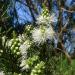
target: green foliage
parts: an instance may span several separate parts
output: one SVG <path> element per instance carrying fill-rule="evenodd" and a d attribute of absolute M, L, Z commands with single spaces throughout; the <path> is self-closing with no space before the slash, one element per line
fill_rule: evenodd
<path fill-rule="evenodd" d="M 23 28 L 25 28 L 23 33 L 21 34 L 16 34 L 18 33 L 14 30 L 12 30 L 9 28 L 8 32 L 6 28 L 6 30 L 3 29 L 3 31 L 1 26 L 0 29 L 0 36 L 1 34 L 0 39 L 0 69 L 5 72 L 6 75 L 75 75 L 75 61 L 74 59 L 70 65 L 69 65 L 64 57 L 64 55 L 62 55 L 62 53 L 56 51 L 56 49 L 54 47 L 54 41 L 53 43 L 54 33 L 55 33 L 51 25 L 52 22 L 49 21 L 52 20 L 50 21 L 55 21 L 52 18 L 53 18 L 54 14 L 51 18 L 51 19 L 48 17 L 50 17 L 48 9 L 47 10 L 44 6 L 43 11 L 40 16 L 44 16 L 42 18 L 43 21 L 42 22 L 44 24 L 39 23 L 39 25 L 35 27 L 31 25 L 28 25 Z M 7 33 L 11 31 L 12 36 L 8 35 L 9 34 Z M 37 22 L 41 22 L 42 21 L 39 21 Z M 50 28 L 49 30 L 47 29 Z M 33 33 L 33 37 L 32 35 Z M 45 23 L 46 22 L 48 23 Z M 3 33 L 4 32 L 6 33 Z"/>
<path fill-rule="evenodd" d="M 74 65 L 75 65 L 75 62 L 74 61 L 75 61 L 75 59 L 74 60 L 72 60 L 71 64 L 69 64 L 67 63 L 67 60 L 62 58 L 60 59 L 61 61 L 59 62 L 59 65 L 57 66 L 57 69 L 56 69 L 56 75 L 75 75 L 75 66 Z M 62 59 L 62 60 L 61 59 Z"/>
<path fill-rule="evenodd" d="M 42 61 L 36 65 L 32 70 L 30 75 L 44 75 L 43 71 L 45 67 L 45 63 Z"/>
<path fill-rule="evenodd" d="M 39 57 L 34 55 L 33 57 L 27 59 L 26 63 L 31 67 L 33 67 L 36 61 L 37 64 Z"/>
<path fill-rule="evenodd" d="M 9 40 L 11 41 L 11 43 L 10 48 L 12 53 L 16 55 L 20 55 L 20 51 L 19 50 L 20 43 L 18 38 L 14 39 Z"/>

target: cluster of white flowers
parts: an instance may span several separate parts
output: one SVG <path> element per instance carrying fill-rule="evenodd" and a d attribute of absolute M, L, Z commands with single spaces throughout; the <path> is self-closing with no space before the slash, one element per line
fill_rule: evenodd
<path fill-rule="evenodd" d="M 45 25 L 50 24 L 56 22 L 57 22 L 57 16 L 56 18 L 55 14 L 54 14 L 47 16 L 39 15 L 39 17 L 37 17 L 37 22 L 35 23 L 40 24 L 47 24 Z"/>
<path fill-rule="evenodd" d="M 42 23 L 43 24 L 47 22 L 46 18 L 41 15 L 40 14 L 38 18 L 37 16 L 37 22 L 35 23 L 40 24 Z"/>
<path fill-rule="evenodd" d="M 21 44 L 19 49 L 22 55 L 22 59 L 21 62 L 20 67 L 22 67 L 22 70 L 28 69 L 29 67 L 30 66 L 26 64 L 27 54 L 28 50 L 27 52 L 28 48 L 30 48 L 31 44 L 30 40 L 26 40 L 23 44 Z"/>
<path fill-rule="evenodd" d="M 26 60 L 21 60 L 20 68 L 21 66 L 23 71 L 24 70 L 29 69 L 29 66 L 26 62 Z"/>
<path fill-rule="evenodd" d="M 54 13 L 53 14 L 52 13 L 50 17 L 49 15 L 49 19 L 50 23 L 52 23 L 57 22 L 57 18 Z"/>
<path fill-rule="evenodd" d="M 25 36 L 26 35 L 22 34 L 23 35 L 19 34 L 18 38 L 21 43 L 24 39 L 25 41 Z"/>
<path fill-rule="evenodd" d="M 9 40 L 8 41 L 8 47 L 10 47 L 12 45 L 13 39 Z"/>
<path fill-rule="evenodd" d="M 0 71 L 0 75 L 5 75 L 3 71 Z"/>
<path fill-rule="evenodd" d="M 3 36 L 2 39 L 2 45 L 4 46 L 6 38 L 6 36 Z"/>
<path fill-rule="evenodd" d="M 45 27 L 43 28 L 45 29 L 38 28 L 34 28 L 33 32 L 32 33 L 32 37 L 34 42 L 38 43 L 38 44 L 46 42 L 46 40 L 49 40 L 47 39 L 51 40 L 54 36 L 54 32 L 52 27 L 50 26 L 49 28 Z"/>
<path fill-rule="evenodd" d="M 19 48 L 22 55 L 22 58 L 25 59 L 27 55 L 27 49 L 31 46 L 31 42 L 28 40 L 27 40 L 19 47 L 21 48 Z"/>

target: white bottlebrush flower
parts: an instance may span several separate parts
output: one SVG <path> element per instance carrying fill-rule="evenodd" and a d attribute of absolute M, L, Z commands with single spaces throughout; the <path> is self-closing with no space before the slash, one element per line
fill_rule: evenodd
<path fill-rule="evenodd" d="M 42 24 L 46 23 L 46 21 L 45 16 L 44 18 L 41 14 L 38 18 L 37 16 L 37 22 L 35 23 L 39 24 L 43 23 Z"/>
<path fill-rule="evenodd" d="M 0 75 L 5 75 L 3 71 L 0 71 Z"/>
<path fill-rule="evenodd" d="M 8 47 L 10 47 L 12 45 L 13 39 L 12 39 L 8 41 Z"/>
<path fill-rule="evenodd" d="M 54 31 L 52 27 L 50 26 L 48 29 L 47 27 L 45 32 L 46 36 L 46 39 L 50 39 L 49 40 L 53 39 L 54 35 Z"/>
<path fill-rule="evenodd" d="M 50 23 L 57 22 L 57 18 L 54 13 L 50 16 L 49 17 L 49 21 Z"/>
<path fill-rule="evenodd" d="M 54 32 L 51 26 L 49 28 L 45 28 L 44 26 L 44 29 L 38 28 L 34 29 L 32 33 L 32 37 L 34 42 L 38 43 L 38 44 L 46 42 L 47 39 L 51 40 L 53 38 L 54 34 Z"/>
<path fill-rule="evenodd" d="M 22 66 L 22 70 L 30 69 L 29 68 L 29 66 L 26 62 L 26 60 L 22 60 L 20 66 L 21 68 Z"/>
<path fill-rule="evenodd" d="M 21 62 L 20 67 L 21 67 L 25 66 L 26 62 L 26 60 L 21 60 Z"/>
<path fill-rule="evenodd" d="M 39 15 L 39 17 L 37 17 L 37 22 L 35 23 L 40 24 L 47 24 L 45 25 L 50 24 L 54 22 L 57 22 L 57 18 L 54 13 L 51 15 L 47 16 Z"/>
<path fill-rule="evenodd" d="M 31 42 L 28 40 L 27 40 L 19 47 L 21 48 L 19 48 L 21 53 L 24 59 L 25 57 L 26 59 L 27 53 L 27 49 L 31 46 Z"/>
<path fill-rule="evenodd" d="M 6 38 L 6 36 L 3 36 L 2 39 L 2 45 L 4 46 Z"/>
<path fill-rule="evenodd" d="M 27 48 L 29 48 L 25 45 L 23 43 L 20 47 L 20 51 L 22 55 L 22 58 L 26 58 L 27 54 Z"/>
<path fill-rule="evenodd" d="M 36 28 L 38 29 L 34 29 L 32 33 L 32 37 L 34 42 L 40 43 L 45 41 L 45 39 L 44 34 L 42 37 L 42 33 L 40 28 Z"/>
<path fill-rule="evenodd" d="M 23 34 L 21 35 L 19 34 L 18 38 L 21 43 L 23 40 L 25 40 L 25 35 Z"/>
<path fill-rule="evenodd" d="M 22 70 L 26 70 L 29 69 L 29 65 L 28 64 L 26 65 L 22 68 Z"/>

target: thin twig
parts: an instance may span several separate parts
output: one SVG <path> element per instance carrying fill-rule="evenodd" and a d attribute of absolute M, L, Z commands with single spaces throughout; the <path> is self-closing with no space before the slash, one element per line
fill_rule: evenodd
<path fill-rule="evenodd" d="M 61 9 L 66 11 L 70 13 L 74 13 L 75 11 L 71 10 L 68 10 L 62 7 L 61 8 Z"/>
<path fill-rule="evenodd" d="M 65 51 L 67 50 L 63 50 L 59 48 L 56 48 L 56 50 L 58 50 L 65 54 L 66 57 L 68 61 L 68 63 L 71 63 L 71 57 L 68 53 L 68 52 Z"/>

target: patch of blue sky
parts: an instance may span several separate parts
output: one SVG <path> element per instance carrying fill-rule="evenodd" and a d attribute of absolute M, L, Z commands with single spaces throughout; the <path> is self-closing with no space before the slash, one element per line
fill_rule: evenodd
<path fill-rule="evenodd" d="M 16 8 L 18 15 L 18 20 L 20 24 L 23 23 L 21 24 L 28 22 L 28 21 L 31 22 L 33 21 L 31 15 L 31 14 L 28 7 L 18 2 L 16 2 Z M 56 15 L 57 18 L 59 15 L 59 11 L 57 5 L 56 0 L 53 0 L 53 11 Z M 68 52 L 70 52 L 70 51 L 72 48 L 71 44 L 69 40 L 67 40 L 65 44 L 65 48 L 66 47 Z M 63 16 L 63 24 L 65 24 L 66 23 L 68 14 L 67 14 L 64 10 L 62 14 Z M 66 0 L 66 1 L 65 5 L 69 7 L 72 5 L 70 4 L 74 4 L 71 2 L 75 2 L 75 0 Z M 37 1 L 35 5 L 37 6 L 37 11 L 38 9 L 39 15 L 41 13 L 42 9 L 39 3 L 37 5 Z M 15 17 L 14 19 L 14 23 L 18 22 L 17 21 Z M 38 15 L 35 14 L 36 18 Z M 72 16 L 75 18 L 75 15 Z M 27 3 L 25 2 L 24 2 L 25 4 Z M 21 0 L 24 1 L 26 0 Z M 37 0 L 32 0 L 35 1 Z M 13 11 L 12 8 L 11 10 Z M 55 25 L 56 25 L 56 24 L 55 23 Z"/>
<path fill-rule="evenodd" d="M 21 19 L 20 18 L 20 22 L 22 18 L 23 21 L 24 19 L 26 20 L 21 22 L 23 22 L 27 21 L 32 22 L 32 18 L 29 10 L 28 7 L 27 7 L 24 5 L 18 2 L 16 2 L 16 7 L 18 14 Z M 55 13 L 57 17 L 59 14 L 58 8 L 57 5 L 56 0 L 53 0 L 53 10 Z M 70 7 L 71 3 L 75 1 L 73 0 L 66 0 L 66 1 L 65 5 L 69 7 Z M 40 15 L 41 9 L 41 8 L 39 4 L 39 3 L 36 2 L 36 1 L 37 0 L 33 0 L 34 3 L 34 1 L 37 3 L 34 5 L 36 5 L 38 9 L 37 9 Z M 25 0 L 22 0 L 22 2 L 24 2 L 26 4 Z M 35 14 L 35 18 L 37 16 L 39 16 Z M 65 13 L 64 14 L 65 16 Z M 64 21 L 65 21 L 65 20 L 64 19 Z"/>
<path fill-rule="evenodd" d="M 16 8 L 18 13 L 19 19 L 20 20 L 20 23 L 24 22 L 23 23 L 27 21 L 32 22 L 33 20 L 32 20 L 31 14 L 28 7 L 18 2 L 16 2 Z M 57 6 L 56 0 L 53 0 L 53 10 L 55 13 L 57 17 L 59 16 L 59 11 L 58 11 L 58 7 Z M 37 6 L 38 9 L 37 10 L 38 10 L 39 14 L 41 13 L 41 11 L 42 10 L 40 6 L 39 3 L 36 2 L 35 0 L 33 0 L 33 3 L 34 3 L 34 1 L 36 2 L 35 4 Z M 72 0 L 67 0 L 65 4 L 66 6 L 70 7 Z M 37 17 L 39 15 L 35 14 L 35 17 Z M 24 0 L 22 0 L 22 3 Z M 65 16 L 65 13 L 63 14 Z M 26 4 L 26 2 L 24 2 Z M 65 21 L 65 19 L 64 20 Z M 26 20 L 24 21 L 24 20 Z M 23 20 L 23 21 L 22 20 Z M 22 22 L 21 21 L 22 21 Z"/>
<path fill-rule="evenodd" d="M 28 7 L 18 2 L 16 2 L 16 7 L 15 5 L 18 15 L 18 19 L 19 17 L 20 23 L 22 23 L 23 23 L 27 21 L 32 22 L 32 18 Z M 21 22 L 21 21 L 22 21 L 22 22 Z"/>
<path fill-rule="evenodd" d="M 71 2 L 71 6 L 73 4 L 75 4 L 75 0 L 72 0 Z"/>
<path fill-rule="evenodd" d="M 27 0 L 18 0 L 25 4 L 27 4 L 26 1 Z"/>
<path fill-rule="evenodd" d="M 59 14 L 59 10 L 58 9 L 56 0 L 53 0 L 52 9 L 52 13 L 54 13 L 56 18 L 58 18 Z M 57 22 L 56 23 L 55 21 L 54 26 L 57 26 Z M 56 28 L 55 27 L 55 29 L 56 29 Z"/>
<path fill-rule="evenodd" d="M 75 13 L 73 13 L 73 18 L 75 21 Z"/>
<path fill-rule="evenodd" d="M 37 0 L 32 0 L 34 5 L 35 5 L 39 14 L 40 14 L 42 9 L 40 3 L 39 4 Z"/>
<path fill-rule="evenodd" d="M 17 25 L 16 23 L 17 23 L 17 19 L 15 17 L 13 18 L 14 20 L 13 20 L 13 26 L 15 27 Z M 15 25 L 16 24 L 16 25 Z"/>
<path fill-rule="evenodd" d="M 71 43 L 67 37 L 66 42 L 65 42 L 65 48 L 66 48 L 67 52 L 71 52 L 73 48 L 72 46 Z M 63 25 L 65 25 L 68 20 L 68 13 L 64 9 L 62 13 L 62 18 L 63 18 Z M 58 10 L 57 3 L 56 3 L 56 0 L 53 0 L 53 11 L 56 14 L 57 17 L 59 16 L 59 10 Z M 67 0 L 65 4 L 67 7 L 70 7 L 71 5 L 72 0 Z M 73 17 L 75 17 L 74 14 Z M 57 24 L 54 24 L 57 25 Z M 65 37 L 65 36 L 64 36 Z M 68 37 L 68 36 L 67 36 Z M 56 41 L 57 41 L 57 40 Z"/>
<path fill-rule="evenodd" d="M 68 7 L 70 7 L 72 0 L 66 0 L 65 6 L 66 5 Z"/>
<path fill-rule="evenodd" d="M 68 22 L 68 13 L 67 12 L 63 10 L 62 15 L 63 21 L 63 25 L 67 24 L 65 23 Z"/>
<path fill-rule="evenodd" d="M 38 9 L 37 9 L 40 15 L 42 9 L 41 9 L 40 5 L 38 5 Z"/>
<path fill-rule="evenodd" d="M 53 1 L 52 9 L 55 14 L 55 15 L 58 19 L 59 13 L 57 2 L 58 1 L 54 0 Z"/>
<path fill-rule="evenodd" d="M 72 49 L 72 46 L 69 40 L 67 39 L 64 46 L 65 46 L 65 47 L 68 53 L 69 52 L 70 53 Z"/>

